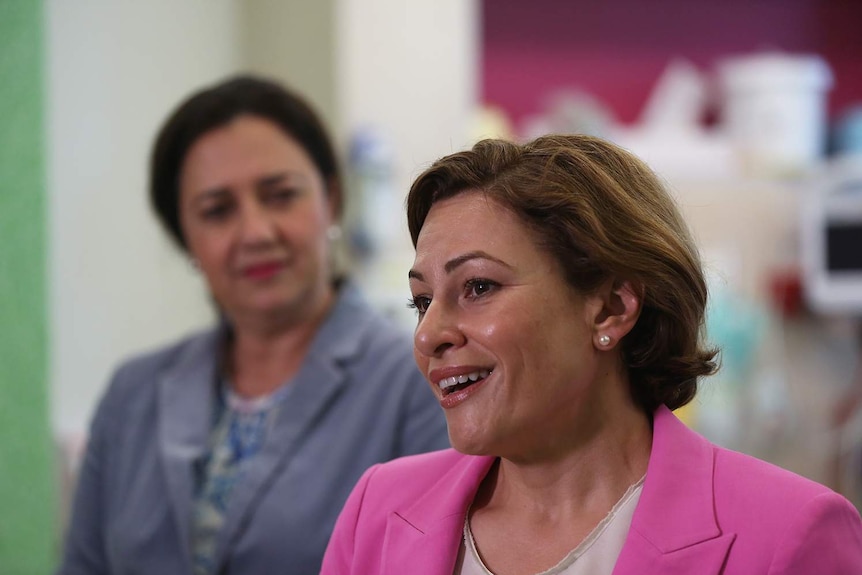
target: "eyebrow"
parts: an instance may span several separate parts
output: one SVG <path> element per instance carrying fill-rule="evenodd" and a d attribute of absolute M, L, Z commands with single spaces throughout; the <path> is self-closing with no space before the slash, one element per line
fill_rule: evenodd
<path fill-rule="evenodd" d="M 303 185 L 307 179 L 304 174 L 290 171 L 277 173 L 260 178 L 255 183 L 257 187 L 267 187 L 279 184 L 287 180 L 295 182 L 296 184 Z"/>
<path fill-rule="evenodd" d="M 491 261 L 512 270 L 512 266 L 502 260 L 491 255 L 486 252 L 480 250 L 465 253 L 450 260 L 445 263 L 444 268 L 447 274 L 452 272 L 460 266 L 472 260 L 481 259 Z M 408 273 L 408 278 L 414 278 L 424 282 L 424 276 L 418 271 L 411 269 Z"/>
<path fill-rule="evenodd" d="M 229 189 L 225 187 L 218 187 L 204 190 L 191 199 L 192 204 L 200 204 L 215 198 L 219 198 L 230 193 Z"/>
<path fill-rule="evenodd" d="M 284 182 L 285 180 L 292 181 L 299 185 L 304 185 L 306 179 L 304 175 L 296 172 L 288 171 L 284 171 L 265 176 L 256 180 L 254 184 L 256 188 L 267 188 L 275 186 Z M 204 190 L 193 200 L 197 202 L 212 198 L 216 198 L 230 193 L 230 187 L 217 187 Z"/>

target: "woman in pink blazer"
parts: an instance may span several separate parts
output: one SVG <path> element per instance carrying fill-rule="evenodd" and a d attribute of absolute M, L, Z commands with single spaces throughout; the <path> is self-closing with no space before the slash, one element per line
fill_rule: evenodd
<path fill-rule="evenodd" d="M 713 373 L 715 351 L 702 346 L 702 329 L 707 292 L 697 252 L 675 205 L 653 173 L 641 161 L 612 144 L 587 136 L 545 136 L 523 146 L 491 139 L 439 160 L 417 179 L 408 196 L 408 221 L 417 256 L 408 277 L 419 319 L 414 338 L 415 357 L 445 411 L 453 450 L 405 458 L 370 468 L 357 485 L 342 512 L 324 558 L 323 575 L 533 575 L 662 575 L 862 574 L 862 519 L 846 499 L 822 486 L 761 461 L 717 447 L 687 428 L 670 412 L 693 399 L 699 377 Z"/>

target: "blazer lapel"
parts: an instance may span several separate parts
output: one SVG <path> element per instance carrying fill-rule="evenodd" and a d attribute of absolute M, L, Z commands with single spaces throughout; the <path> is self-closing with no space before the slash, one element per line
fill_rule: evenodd
<path fill-rule="evenodd" d="M 713 539 L 697 543 L 692 546 L 664 553 L 653 545 L 654 544 L 638 532 L 630 532 L 623 551 L 614 570 L 613 575 L 633 574 L 654 575 L 720 575 L 726 557 L 735 535 L 723 535 Z"/>
<path fill-rule="evenodd" d="M 382 573 L 410 573 L 414 575 L 434 575 L 453 572 L 462 536 L 466 513 L 483 479 L 496 458 L 465 456 L 460 463 L 441 476 L 436 485 L 407 509 L 393 512 L 388 519 L 383 545 Z"/>
<path fill-rule="evenodd" d="M 687 428 L 667 409 L 661 408 L 655 414 L 653 445 L 644 487 L 625 543 L 614 570 L 614 575 L 719 575 L 735 537 L 734 533 L 723 533 L 717 523 L 713 508 L 713 448 L 706 440 Z M 407 509 L 395 511 L 388 517 L 382 552 L 382 572 L 433 575 L 453 572 L 466 513 L 482 480 L 493 463 L 495 458 L 465 456 L 461 463 L 454 466 L 438 480 L 434 487 Z"/>
<path fill-rule="evenodd" d="M 347 375 L 343 366 L 361 350 L 363 332 L 368 325 L 363 320 L 362 307 L 355 305 L 357 296 L 350 286 L 345 286 L 330 316 L 324 323 L 315 338 L 300 370 L 290 384 L 288 395 L 278 408 L 276 419 L 260 452 L 254 456 L 231 495 L 225 524 L 218 538 L 215 563 L 220 566 L 242 534 L 262 497 L 301 447 L 303 438 L 347 382 Z"/>
<path fill-rule="evenodd" d="M 289 463 L 301 445 L 302 438 L 345 382 L 343 375 L 324 363 L 307 361 L 294 382 L 295 387 L 279 408 L 275 423 L 269 432 L 262 450 L 255 455 L 231 494 L 225 523 L 218 537 L 216 556 L 216 564 L 220 566 L 241 536 L 258 503 L 272 483 Z"/>
<path fill-rule="evenodd" d="M 713 449 L 711 444 L 684 425 L 664 406 L 655 411 L 653 445 L 643 490 L 632 521 L 632 525 L 614 571 L 614 575 L 719 575 L 736 534 L 722 532 L 715 517 L 713 495 Z"/>
<path fill-rule="evenodd" d="M 220 330 L 216 329 L 191 342 L 184 350 L 173 367 L 162 375 L 159 382 L 159 411 L 158 430 L 160 451 L 169 498 L 175 523 L 188 564 L 191 570 L 190 534 L 195 467 L 205 455 L 214 407 L 215 368 Z"/>

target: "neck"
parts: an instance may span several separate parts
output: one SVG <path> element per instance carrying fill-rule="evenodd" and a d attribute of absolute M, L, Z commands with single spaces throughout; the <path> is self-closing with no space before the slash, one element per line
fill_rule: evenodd
<path fill-rule="evenodd" d="M 530 517 L 547 521 L 566 521 L 587 516 L 603 517 L 631 486 L 646 473 L 652 442 L 651 420 L 639 407 L 628 401 L 597 415 L 595 424 L 585 439 L 562 450 L 554 450 L 553 456 L 527 459 L 502 458 L 495 474 L 489 474 L 488 489 L 483 488 L 488 506 L 523 513 Z"/>
<path fill-rule="evenodd" d="M 257 397 L 271 393 L 295 375 L 299 370 L 317 332 L 332 307 L 335 295 L 331 292 L 312 312 L 298 319 L 279 318 L 277 314 L 271 314 L 266 318 L 248 318 L 233 322 L 234 333 L 228 349 L 228 372 L 231 376 L 234 391 L 243 397 Z"/>

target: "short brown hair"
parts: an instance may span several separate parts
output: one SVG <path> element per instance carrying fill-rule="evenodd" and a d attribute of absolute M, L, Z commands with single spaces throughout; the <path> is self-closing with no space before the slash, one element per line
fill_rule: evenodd
<path fill-rule="evenodd" d="M 696 246 L 674 202 L 655 173 L 634 155 L 602 139 L 583 135 L 548 135 L 522 145 L 500 140 L 481 140 L 470 150 L 453 154 L 436 161 L 414 181 L 407 199 L 408 224 L 414 246 L 429 210 L 435 202 L 471 190 L 479 190 L 517 215 L 538 236 L 540 244 L 558 261 L 569 284 L 581 293 L 590 293 L 609 279 L 629 280 L 642 294 L 642 312 L 634 328 L 621 342 L 623 359 L 629 374 L 633 397 L 649 413 L 662 404 L 674 410 L 695 397 L 698 377 L 715 373 L 717 349 L 707 349 L 702 342 L 707 294 L 707 287 Z"/>

